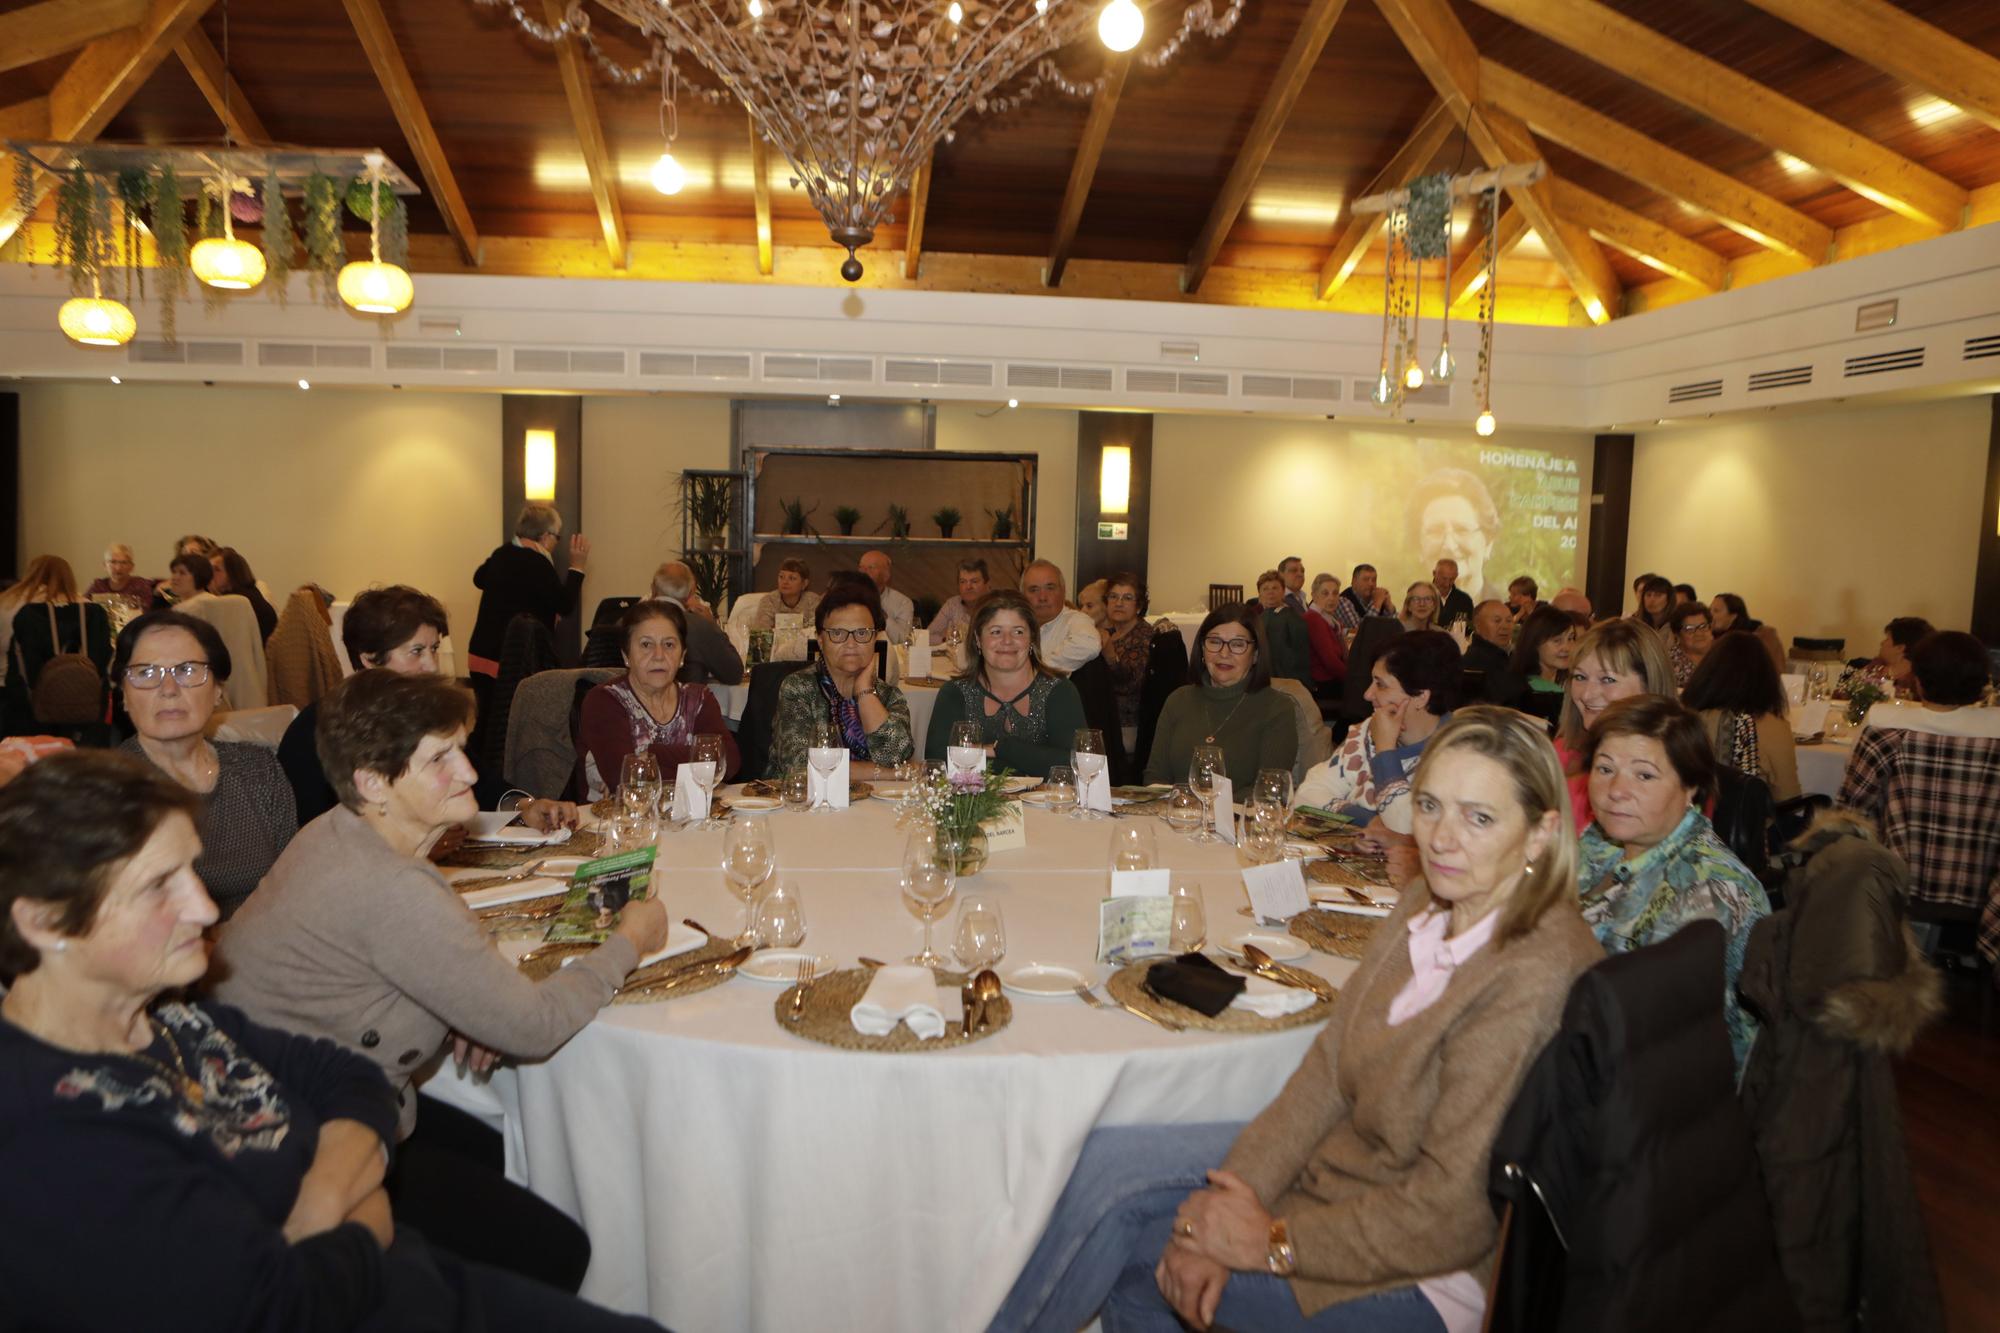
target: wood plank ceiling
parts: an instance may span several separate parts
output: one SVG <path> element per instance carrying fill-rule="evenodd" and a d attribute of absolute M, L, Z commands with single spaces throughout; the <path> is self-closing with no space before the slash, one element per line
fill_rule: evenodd
<path fill-rule="evenodd" d="M 866 258 L 869 284 L 1367 310 L 1381 302 L 1379 227 L 1347 206 L 1422 171 L 1541 154 L 1555 179 L 1508 198 L 1499 317 L 1540 323 L 1612 318 L 2000 218 L 2000 3 L 1974 0 L 1251 0 L 1235 32 L 1218 42 L 1193 38 L 1163 71 L 1133 61 L 1096 100 L 1049 92 L 1008 115 L 963 120 Z M 662 146 L 656 88 L 613 84 L 580 56 L 531 41 L 499 9 L 453 0 L 0 0 L 0 137 L 87 137 L 160 143 L 218 140 L 225 110 L 239 139 L 334 147 L 380 146 L 427 187 L 411 208 L 415 269 L 833 284 L 840 254 L 777 154 L 762 152 L 739 106 L 682 95 L 676 153 L 691 177 L 680 196 L 660 197 L 647 179 Z M 596 34 L 610 52 L 637 64 L 645 48 L 600 11 Z M 1089 41 L 1063 55 L 1065 67 L 1088 79 L 1115 59 Z M 1179 2 L 1151 5 L 1151 43 L 1179 16 Z M 558 16 L 564 0 L 531 0 L 536 19 Z M 1460 254 L 1473 252 L 1470 210 L 1462 208 Z"/>

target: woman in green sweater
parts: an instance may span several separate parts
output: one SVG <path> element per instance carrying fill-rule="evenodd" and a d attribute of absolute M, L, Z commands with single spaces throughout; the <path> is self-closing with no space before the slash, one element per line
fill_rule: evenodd
<path fill-rule="evenodd" d="M 928 728 L 924 753 L 932 760 L 944 760 L 954 725 L 968 720 L 982 725 L 986 751 L 998 764 L 1018 773 L 1045 777 L 1051 766 L 1070 763 L 1074 733 L 1088 725 L 1076 686 L 1042 663 L 1035 619 L 1029 603 L 1017 592 L 1001 590 L 988 593 L 973 616 L 966 640 L 967 667 L 939 692 Z"/>
<path fill-rule="evenodd" d="M 1247 606 L 1234 606 L 1211 612 L 1202 624 L 1195 640 L 1199 651 L 1190 671 L 1191 683 L 1170 694 L 1161 712 L 1145 774 L 1148 783 L 1185 782 L 1194 749 L 1202 744 L 1222 747 L 1232 788 L 1247 797 L 1259 769 L 1293 770 L 1298 745 L 1297 707 L 1286 693 L 1272 689 L 1258 612 Z"/>

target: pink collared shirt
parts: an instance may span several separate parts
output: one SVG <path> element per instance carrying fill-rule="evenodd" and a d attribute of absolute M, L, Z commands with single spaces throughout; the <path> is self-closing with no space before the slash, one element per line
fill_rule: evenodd
<path fill-rule="evenodd" d="M 1446 938 L 1450 923 L 1450 909 L 1433 907 L 1408 921 L 1411 978 L 1392 1000 L 1386 1016 L 1389 1026 L 1398 1026 L 1419 1014 L 1441 998 L 1455 971 L 1489 942 L 1497 928 L 1500 912 L 1488 911 L 1476 924 L 1456 937 Z M 1418 1281 L 1419 1291 L 1431 1304 L 1449 1333 L 1477 1333 L 1483 1324 L 1485 1294 L 1479 1283 L 1466 1270 Z"/>

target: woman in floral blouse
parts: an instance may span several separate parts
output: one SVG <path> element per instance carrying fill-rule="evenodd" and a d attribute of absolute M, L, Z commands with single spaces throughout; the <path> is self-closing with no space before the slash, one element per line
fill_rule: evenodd
<path fill-rule="evenodd" d="M 718 702 L 705 685 L 678 680 L 686 649 L 686 616 L 679 605 L 661 599 L 636 602 L 621 618 L 618 626 L 628 673 L 595 686 L 585 697 L 579 726 L 580 758 L 586 800 L 595 801 L 607 795 L 621 780 L 624 757 L 646 748 L 656 754 L 663 777 L 671 780 L 681 763 L 690 759 L 696 735 L 721 734 L 725 751 L 725 780 L 734 776 L 742 764 L 736 741 L 728 729 Z"/>
<path fill-rule="evenodd" d="M 1149 601 L 1143 581 L 1137 574 L 1123 571 L 1107 576 L 1105 600 L 1106 625 L 1100 630 L 1103 646 L 1102 655 L 1110 675 L 1119 720 L 1128 754 L 1135 748 L 1141 699 L 1156 628 L 1145 620 Z"/>
<path fill-rule="evenodd" d="M 873 586 L 839 581 L 831 587 L 816 607 L 817 636 L 821 652 L 818 668 L 794 672 L 781 684 L 770 758 L 770 772 L 780 775 L 804 767 L 816 722 L 831 718 L 850 754 L 850 777 L 866 778 L 910 758 L 913 748 L 909 706 L 898 688 L 877 678 L 876 638 L 886 620 Z"/>
<path fill-rule="evenodd" d="M 1608 953 L 1627 952 L 1667 938 L 1692 921 L 1714 919 L 1726 932 L 1724 1011 L 1739 1077 L 1758 1031 L 1756 1022 L 1739 1004 L 1735 988 L 1752 927 L 1771 910 L 1764 887 L 1718 837 L 1700 807 L 1715 785 L 1715 760 L 1700 718 L 1671 698 L 1645 695 L 1611 704 L 1591 729 L 1584 749 L 1594 821 L 1580 837 L 1582 914 Z"/>

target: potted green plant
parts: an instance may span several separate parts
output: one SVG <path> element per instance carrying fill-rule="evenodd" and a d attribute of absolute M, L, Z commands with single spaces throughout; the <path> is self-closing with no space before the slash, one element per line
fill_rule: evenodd
<path fill-rule="evenodd" d="M 729 526 L 734 496 L 733 477 L 683 473 L 679 505 L 696 532 L 697 548 L 708 552 L 727 548 Z"/>
<path fill-rule="evenodd" d="M 718 616 L 729 592 L 729 572 L 727 556 L 711 551 L 683 552 L 683 560 L 688 566 L 694 582 L 697 595 L 712 608 L 716 608 Z"/>
<path fill-rule="evenodd" d="M 886 522 L 889 528 L 889 536 L 896 540 L 906 539 L 910 532 L 910 523 L 908 511 L 906 507 L 892 503 L 888 505 Z"/>
<path fill-rule="evenodd" d="M 833 517 L 839 527 L 841 534 L 851 536 L 855 527 L 862 515 L 860 510 L 851 506 L 843 505 L 832 510 Z"/>
<path fill-rule="evenodd" d="M 938 862 L 960 877 L 974 875 L 984 868 L 990 851 L 986 824 L 1004 815 L 1008 801 L 1005 782 L 1012 772 L 1002 767 L 986 771 L 937 772 L 921 791 L 922 811 L 935 827 L 938 837 Z"/>
<path fill-rule="evenodd" d="M 932 521 L 938 525 L 942 537 L 948 539 L 952 537 L 955 528 L 962 518 L 961 512 L 956 507 L 946 506 L 941 508 L 932 515 Z"/>
<path fill-rule="evenodd" d="M 1014 512 L 1012 504 L 1001 510 L 986 509 L 986 512 L 991 516 L 993 521 L 991 534 L 994 541 L 1010 540 L 1014 523 Z"/>
<path fill-rule="evenodd" d="M 805 507 L 801 497 L 780 501 L 784 525 L 782 531 L 784 535 L 802 535 L 808 532 L 809 526 L 808 519 L 817 509 L 817 504 L 809 509 Z"/>

